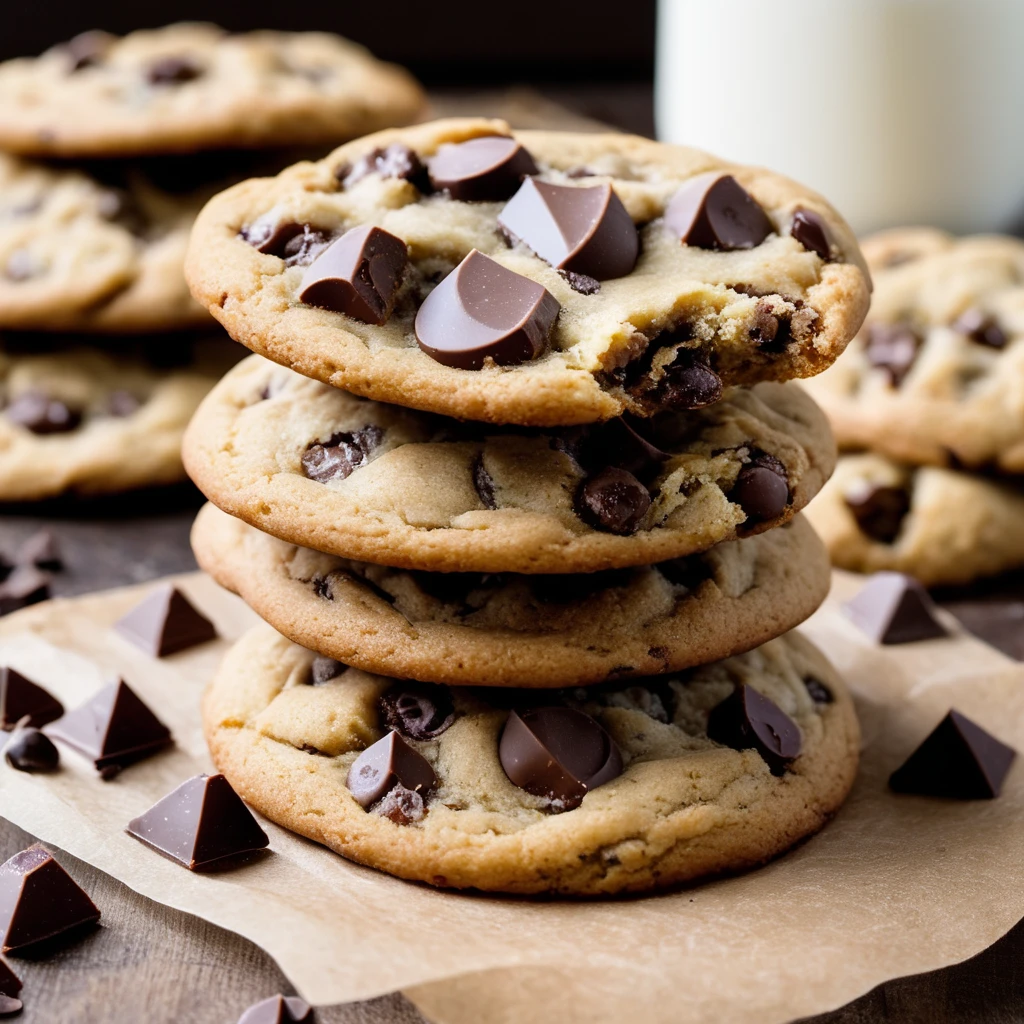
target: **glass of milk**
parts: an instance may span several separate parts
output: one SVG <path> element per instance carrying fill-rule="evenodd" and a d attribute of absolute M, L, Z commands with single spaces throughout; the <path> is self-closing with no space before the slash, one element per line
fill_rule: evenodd
<path fill-rule="evenodd" d="M 732 160 L 769 167 L 824 193 L 859 232 L 900 225 L 929 224 L 960 232 L 1005 230 L 1024 221 L 1024 0 L 659 0 L 656 109 L 659 138 L 705 149 Z"/>

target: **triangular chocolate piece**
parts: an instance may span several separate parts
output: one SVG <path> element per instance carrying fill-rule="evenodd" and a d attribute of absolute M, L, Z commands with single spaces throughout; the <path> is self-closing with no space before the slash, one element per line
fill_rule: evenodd
<path fill-rule="evenodd" d="M 201 870 L 218 862 L 263 849 L 269 844 L 269 839 L 222 773 L 213 776 L 199 775 L 185 782 L 128 825 L 126 831 L 155 850 L 193 870 Z"/>
<path fill-rule="evenodd" d="M 1004 780 L 1016 756 L 1016 752 L 957 711 L 951 710 L 947 715 L 906 761 L 890 778 L 890 787 L 898 792 L 966 800 L 993 798 L 999 795 Z"/>
<path fill-rule="evenodd" d="M 53 937 L 81 925 L 99 920 L 100 912 L 88 896 L 42 845 L 35 845 L 14 856 L 0 867 L 0 930 L 3 952 L 21 949 Z"/>
<path fill-rule="evenodd" d="M 947 631 L 935 616 L 935 606 L 923 586 L 911 577 L 896 572 L 881 572 L 874 574 L 854 598 L 844 604 L 845 613 L 860 629 L 879 644 L 899 644 L 947 636 Z"/>
<path fill-rule="evenodd" d="M 0 994 L 12 998 L 17 998 L 23 986 L 22 982 L 14 973 L 4 960 L 0 960 Z"/>
<path fill-rule="evenodd" d="M 298 997 L 286 997 L 277 995 L 254 1005 L 248 1008 L 239 1019 L 238 1024 L 312 1024 L 315 1020 L 313 1010 L 305 1001 Z"/>
<path fill-rule="evenodd" d="M 61 717 L 64 713 L 63 705 L 44 689 L 12 668 L 4 667 L 0 669 L 0 729 L 11 730 L 24 716 L 29 718 L 28 725 L 38 728 Z"/>
<path fill-rule="evenodd" d="M 171 742 L 170 731 L 153 713 L 122 679 L 104 688 L 89 701 L 46 727 L 45 731 L 51 738 L 59 740 L 93 760 L 97 770 L 121 768 L 150 755 Z"/>
<path fill-rule="evenodd" d="M 149 654 L 160 657 L 178 652 L 216 638 L 217 634 L 213 624 L 195 608 L 184 594 L 171 584 L 165 584 L 153 591 L 138 605 L 123 616 L 114 626 L 116 631 Z"/>

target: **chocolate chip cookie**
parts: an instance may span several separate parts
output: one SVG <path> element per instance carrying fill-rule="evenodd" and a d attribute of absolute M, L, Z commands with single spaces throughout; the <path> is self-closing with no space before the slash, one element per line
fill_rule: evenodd
<path fill-rule="evenodd" d="M 960 584 L 1024 565 L 1024 494 L 1019 485 L 938 467 L 918 467 L 892 461 L 879 453 L 841 456 L 834 476 L 806 512 L 827 546 L 835 566 L 867 573 L 889 570 L 910 574 L 927 585 Z"/>
<path fill-rule="evenodd" d="M 679 674 L 589 688 L 538 692 L 403 683 L 318 658 L 266 627 L 256 627 L 228 653 L 204 702 L 204 728 L 214 761 L 242 797 L 266 817 L 361 863 L 437 886 L 523 893 L 598 894 L 649 890 L 762 863 L 820 828 L 841 804 L 852 784 L 858 760 L 858 725 L 850 696 L 828 662 L 808 641 L 792 633 L 738 657 Z"/>
<path fill-rule="evenodd" d="M 768 383 L 733 391 L 710 408 L 635 421 L 623 419 L 574 428 L 505 428 L 462 422 L 359 398 L 253 356 L 229 373 L 202 404 L 188 431 L 183 451 L 190 476 L 215 505 L 281 539 L 338 556 L 426 571 L 573 573 L 650 563 L 695 553 L 722 541 L 762 532 L 787 521 L 815 495 L 834 468 L 834 446 L 823 415 L 796 385 Z"/>
<path fill-rule="evenodd" d="M 0 148 L 20 155 L 100 158 L 232 147 L 250 148 L 296 144 L 329 145 L 416 118 L 423 104 L 422 90 L 403 69 L 376 61 L 365 49 L 332 34 L 261 32 L 233 35 L 211 25 L 182 23 L 118 38 L 103 32 L 87 32 L 34 58 L 12 60 L 0 65 Z"/>
<path fill-rule="evenodd" d="M 197 221 L 186 269 L 193 292 L 238 342 L 305 375 L 377 400 L 472 420 L 540 426 L 588 423 L 621 415 L 693 410 L 716 402 L 728 386 L 814 374 L 831 364 L 857 330 L 867 309 L 870 283 L 854 237 L 837 213 L 821 198 L 774 174 L 723 163 L 703 153 L 623 135 L 512 131 L 502 122 L 463 118 L 377 134 L 342 147 L 320 162 L 299 164 L 273 179 L 247 182 L 216 197 Z"/>
<path fill-rule="evenodd" d="M 717 546 L 704 553 L 651 566 L 570 576 L 414 572 L 329 556 L 276 539 L 208 505 L 198 514 L 191 540 L 200 566 L 294 642 L 369 672 L 436 683 L 538 688 L 588 684 L 613 679 L 679 670 L 743 652 L 793 628 L 813 613 L 826 596 L 830 581 L 829 559 L 824 547 L 801 516 L 768 533 Z"/>
<path fill-rule="evenodd" d="M 840 448 L 870 448 L 907 463 L 1024 473 L 1024 244 L 1009 237 L 981 236 L 958 239 L 929 229 L 887 232 L 864 244 L 877 283 L 870 315 L 860 335 L 831 369 L 805 384 L 830 417 Z"/>

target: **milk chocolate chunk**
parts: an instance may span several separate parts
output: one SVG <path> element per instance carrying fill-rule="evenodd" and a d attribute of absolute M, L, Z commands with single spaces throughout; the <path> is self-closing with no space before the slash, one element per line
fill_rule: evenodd
<path fill-rule="evenodd" d="M 126 831 L 158 852 L 194 871 L 200 871 L 263 849 L 269 845 L 269 838 L 222 774 L 200 775 L 186 781 L 143 814 L 129 822 Z"/>
<path fill-rule="evenodd" d="M 831 247 L 828 230 L 822 217 L 815 212 L 805 209 L 798 209 L 794 215 L 790 233 L 804 248 L 815 253 L 823 260 L 828 261 L 831 257 Z"/>
<path fill-rule="evenodd" d="M 367 324 L 383 325 L 391 315 L 408 262 L 406 245 L 401 239 L 375 226 L 365 225 L 349 230 L 320 253 L 306 271 L 301 284 L 300 300 L 304 303 L 344 314 Z"/>
<path fill-rule="evenodd" d="M 372 453 L 383 442 L 384 432 L 380 427 L 372 424 L 358 430 L 334 434 L 327 441 L 313 443 L 302 456 L 303 469 L 309 478 L 322 483 L 335 479 L 345 479 L 354 471 L 367 463 Z"/>
<path fill-rule="evenodd" d="M 425 796 L 437 785 L 438 780 L 429 762 L 406 742 L 397 731 L 392 731 L 362 752 L 352 765 L 348 775 L 347 784 L 354 797 L 365 809 L 383 799 L 396 785 Z"/>
<path fill-rule="evenodd" d="M 501 765 L 512 783 L 534 795 L 547 798 L 555 812 L 571 810 L 580 804 L 587 793 L 619 776 L 623 768 L 621 753 L 611 737 L 596 719 L 576 709 L 556 706 L 511 712 L 501 735 L 498 752 Z"/>
<path fill-rule="evenodd" d="M 15 855 L 0 867 L 0 933 L 3 953 L 26 948 L 86 924 L 98 921 L 101 913 L 89 898 L 45 848 L 37 844 Z"/>
<path fill-rule="evenodd" d="M 114 628 L 119 634 L 154 657 L 163 657 L 192 647 L 216 638 L 217 634 L 212 622 L 199 612 L 184 594 L 172 584 L 165 584 L 158 587 L 116 622 Z"/>
<path fill-rule="evenodd" d="M 399 825 L 408 825 L 423 819 L 426 812 L 424 800 L 420 793 L 406 789 L 399 785 L 392 789 L 387 794 L 374 808 L 374 812 L 390 820 Z"/>
<path fill-rule="evenodd" d="M 375 148 L 355 162 L 352 166 L 344 165 L 335 172 L 343 188 L 350 188 L 373 173 L 383 178 L 406 180 L 411 182 L 423 191 L 429 189 L 429 180 L 424 166 L 415 152 L 409 147 L 400 143 L 394 143 L 384 148 Z"/>
<path fill-rule="evenodd" d="M 20 1015 L 23 1008 L 23 1003 L 17 998 L 0 994 L 0 1018 L 10 1018 Z"/>
<path fill-rule="evenodd" d="M 60 718 L 64 713 L 63 705 L 46 690 L 11 667 L 2 667 L 0 671 L 0 729 L 9 730 L 13 728 L 25 717 L 29 726 L 39 727 Z"/>
<path fill-rule="evenodd" d="M 972 308 L 963 313 L 953 325 L 954 329 L 975 343 L 996 349 L 1004 349 L 1008 343 L 1009 338 L 998 322 L 995 317 L 977 308 Z"/>
<path fill-rule="evenodd" d="M 309 225 L 263 217 L 244 227 L 240 233 L 241 238 L 260 252 L 271 255 L 283 260 L 287 266 L 306 266 L 313 262 L 317 255 L 331 243 L 326 233 Z"/>
<path fill-rule="evenodd" d="M 889 780 L 890 787 L 897 792 L 965 800 L 994 798 L 1000 795 L 1004 781 L 1016 757 L 1016 751 L 998 740 L 985 730 L 956 710 L 951 710 L 947 715 Z"/>
<path fill-rule="evenodd" d="M 202 76 L 204 72 L 204 67 L 188 55 L 163 57 L 150 64 L 146 71 L 146 78 L 151 85 L 178 85 L 192 81 Z"/>
<path fill-rule="evenodd" d="M 430 181 L 434 189 L 448 192 L 453 199 L 463 201 L 499 201 L 509 198 L 516 190 L 525 176 L 539 173 L 531 155 L 514 139 L 501 136 L 487 136 L 473 139 L 463 143 L 443 145 L 428 163 Z"/>
<path fill-rule="evenodd" d="M 153 754 L 172 743 L 170 731 L 122 679 L 104 688 L 86 703 L 45 728 L 47 735 L 67 745 L 93 761 L 95 768 L 110 777 L 118 770 Z"/>
<path fill-rule="evenodd" d="M 904 323 L 889 324 L 878 323 L 869 325 L 865 353 L 868 362 L 874 367 L 884 370 L 888 374 L 892 387 L 898 387 L 912 368 L 922 341 L 921 338 L 911 325 Z"/>
<path fill-rule="evenodd" d="M 381 715 L 387 727 L 410 739 L 425 740 L 436 738 L 448 729 L 454 721 L 454 708 L 448 687 L 424 683 L 397 684 L 380 697 Z"/>
<path fill-rule="evenodd" d="M 741 469 L 734 485 L 728 496 L 731 501 L 739 505 L 747 515 L 747 521 L 751 523 L 774 519 L 783 513 L 790 500 L 788 477 L 785 467 L 776 457 L 752 448 L 750 462 Z"/>
<path fill-rule="evenodd" d="M 844 604 L 844 610 L 850 619 L 875 642 L 882 644 L 900 644 L 946 636 L 947 632 L 935 616 L 935 606 L 923 586 L 911 577 L 896 572 L 880 572 L 874 574 L 854 598 Z"/>
<path fill-rule="evenodd" d="M 23 565 L 15 568 L 6 579 L 0 582 L 0 615 L 4 615 L 28 606 L 49 599 L 51 576 L 30 565 Z"/>
<path fill-rule="evenodd" d="M 62 401 L 52 398 L 40 391 L 32 390 L 23 392 L 12 400 L 3 411 L 8 420 L 38 435 L 46 435 L 73 431 L 81 422 L 82 416 L 80 412 L 71 408 Z"/>
<path fill-rule="evenodd" d="M 737 750 L 755 749 L 765 761 L 773 775 L 782 775 L 791 762 L 799 756 L 802 748 L 802 735 L 796 723 L 772 701 L 747 684 L 736 687 L 732 694 L 711 710 L 708 721 L 707 736 L 714 741 Z"/>
<path fill-rule="evenodd" d="M 509 235 L 521 241 L 540 257 L 555 268 L 581 274 L 599 281 L 626 276 L 634 269 L 639 253 L 639 236 L 633 222 L 621 201 L 609 184 L 586 187 L 551 184 L 528 178 L 498 216 L 498 223 Z"/>
<path fill-rule="evenodd" d="M 315 1019 L 313 1010 L 306 1002 L 298 997 L 288 997 L 276 995 L 248 1008 L 239 1019 L 238 1024 L 313 1024 Z"/>
<path fill-rule="evenodd" d="M 547 349 L 551 332 L 561 306 L 543 286 L 507 269 L 474 249 L 427 297 L 416 316 L 415 331 L 420 348 L 443 365 L 472 370 L 480 369 L 488 356 L 499 365 L 513 365 L 537 358 Z"/>
<path fill-rule="evenodd" d="M 52 772 L 59 766 L 59 752 L 52 742 L 38 729 L 26 726 L 18 726 L 12 733 L 3 750 L 4 758 L 11 767 L 17 770 L 31 773 Z"/>
<path fill-rule="evenodd" d="M 682 184 L 670 201 L 664 215 L 666 227 L 685 244 L 705 249 L 724 251 L 753 248 L 761 244 L 774 229 L 765 212 L 732 175 L 709 171 Z"/>
<path fill-rule="evenodd" d="M 625 470 L 614 467 L 609 467 L 589 477 L 582 483 L 577 493 L 576 508 L 581 518 L 596 529 L 620 535 L 630 535 L 638 529 L 651 504 L 650 493 L 637 477 Z"/>
<path fill-rule="evenodd" d="M 54 571 L 59 571 L 63 569 L 63 562 L 58 541 L 53 532 L 47 529 L 42 529 L 31 535 L 20 547 L 16 556 L 16 563 L 22 565 L 34 565 L 42 569 Z"/>
<path fill-rule="evenodd" d="M 14 973 L 5 961 L 0 960 L 0 994 L 13 999 L 17 997 L 23 986 L 21 981 Z"/>
<path fill-rule="evenodd" d="M 310 671 L 310 683 L 315 686 L 323 685 L 332 680 L 339 677 L 347 671 L 348 666 L 337 660 L 324 656 L 317 656 L 312 663 Z"/>
<path fill-rule="evenodd" d="M 853 515 L 860 529 L 866 536 L 885 544 L 892 544 L 899 534 L 903 522 L 910 508 L 910 496 L 907 488 L 875 485 L 864 479 L 848 487 L 843 496 L 845 504 Z"/>

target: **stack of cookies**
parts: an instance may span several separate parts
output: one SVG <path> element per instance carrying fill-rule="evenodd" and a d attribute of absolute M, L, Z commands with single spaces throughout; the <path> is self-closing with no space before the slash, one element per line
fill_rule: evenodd
<path fill-rule="evenodd" d="M 892 570 L 908 574 L 930 586 L 961 584 L 1024 566 L 1024 272 L 1024 242 L 1000 236 L 955 238 L 932 229 L 901 229 L 874 236 L 863 244 L 876 284 L 870 316 L 864 330 L 834 367 L 806 385 L 831 419 L 843 455 L 833 479 L 809 512 L 838 566 L 861 572 Z"/>
<path fill-rule="evenodd" d="M 186 267 L 193 294 L 254 355 L 229 372 L 198 409 L 184 440 L 187 470 L 210 500 L 192 531 L 199 563 L 270 623 L 247 634 L 228 655 L 204 703 L 205 731 L 217 769 L 264 815 L 359 862 L 439 886 L 575 894 L 641 891 L 763 862 L 821 826 L 846 797 L 857 765 L 858 729 L 850 697 L 824 656 L 792 630 L 821 604 L 830 583 L 827 552 L 799 514 L 834 469 L 834 444 L 824 416 L 791 378 L 824 370 L 858 330 L 868 303 L 869 280 L 852 233 L 826 201 L 775 175 L 725 164 L 705 154 L 626 136 L 511 131 L 503 122 L 461 119 L 377 134 L 269 179 L 241 183 L 210 202 L 195 227 Z"/>
<path fill-rule="evenodd" d="M 178 25 L 117 38 L 102 32 L 88 32 L 35 58 L 0 64 L 0 478 L 0 501 L 35 500 L 68 492 L 107 493 L 183 480 L 180 438 L 200 399 L 237 356 L 237 350 L 189 294 L 182 271 L 189 230 L 203 203 L 220 189 L 263 168 L 281 169 L 296 158 L 282 155 L 281 147 L 328 145 L 416 117 L 422 100 L 420 89 L 405 73 L 377 62 L 358 47 L 332 36 L 265 33 L 231 36 L 209 25 Z"/>

